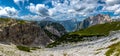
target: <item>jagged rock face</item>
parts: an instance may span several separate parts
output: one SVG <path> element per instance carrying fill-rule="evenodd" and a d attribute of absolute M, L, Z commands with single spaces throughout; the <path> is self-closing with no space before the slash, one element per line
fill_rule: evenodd
<path fill-rule="evenodd" d="M 20 22 L 22 23 L 18 23 L 19 21 L 14 20 L 14 22 L 11 18 L 12 22 L 13 23 L 7 24 L 9 23 L 3 23 L 5 24 L 1 23 L 0 25 L 3 25 L 1 26 L 0 27 L 1 31 L 0 32 L 0 42 L 4 42 L 9 44 L 12 43 L 18 45 L 34 46 L 36 47 L 37 46 L 45 46 L 49 43 L 51 43 L 51 40 L 48 36 L 44 31 L 45 30 L 41 29 L 42 28 L 38 25 L 30 22 L 31 23 L 25 22 L 27 23 Z M 10 22 L 9 20 L 8 22 Z M 4 24 L 4 28 L 3 26 Z"/>
<path fill-rule="evenodd" d="M 16 25 L 15 25 L 11 27 L 6 27 L 3 29 L 4 30 L 0 32 L 0 40 L 4 41 L 11 42 L 18 45 L 34 45 L 32 44 L 40 46 L 43 45 L 44 46 L 51 42 L 50 39 L 44 32 L 41 28 L 36 25 L 28 24 L 18 24 Z"/>
<path fill-rule="evenodd" d="M 38 46 L 42 47 L 41 46 L 43 47 L 55 40 L 58 38 L 56 37 L 60 37 L 67 32 L 65 30 L 64 28 L 61 24 L 53 22 L 45 21 L 44 21 L 40 23 L 35 22 L 37 21 L 32 22 L 24 21 L 25 20 L 21 20 L 9 19 L 11 18 L 7 19 L 3 18 L 1 19 L 0 17 L 0 42 L 4 42 L 9 44 L 12 43 L 18 45 L 23 45 L 36 47 Z"/>
<path fill-rule="evenodd" d="M 89 17 L 83 21 L 80 25 L 80 29 L 83 28 L 81 29 L 86 28 L 93 25 L 106 23 L 107 22 L 112 22 L 112 20 L 109 15 L 105 15 L 99 14 L 98 15 Z"/>

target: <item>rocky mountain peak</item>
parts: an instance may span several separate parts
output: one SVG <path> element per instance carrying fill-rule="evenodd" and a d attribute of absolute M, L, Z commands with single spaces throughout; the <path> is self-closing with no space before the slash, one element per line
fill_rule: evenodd
<path fill-rule="evenodd" d="M 91 16 L 87 18 L 84 20 L 83 21 L 80 25 L 80 28 L 86 28 L 93 25 L 106 23 L 107 22 L 112 22 L 112 20 L 109 15 L 108 15 L 99 14 L 95 16 Z"/>
<path fill-rule="evenodd" d="M 90 23 L 90 25 L 103 24 L 101 23 L 111 22 L 112 21 L 109 15 L 105 15 L 99 14 L 98 15 L 90 17 L 84 20 L 88 20 Z"/>

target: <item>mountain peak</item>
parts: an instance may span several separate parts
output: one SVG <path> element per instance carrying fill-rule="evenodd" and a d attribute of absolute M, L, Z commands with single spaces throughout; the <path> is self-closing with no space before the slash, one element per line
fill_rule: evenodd
<path fill-rule="evenodd" d="M 112 22 L 112 20 L 109 15 L 108 15 L 99 14 L 95 16 L 91 16 L 87 18 L 84 20 L 83 21 L 80 26 L 80 28 L 83 27 L 81 28 L 86 28 L 93 25 L 106 23 L 107 22 Z"/>

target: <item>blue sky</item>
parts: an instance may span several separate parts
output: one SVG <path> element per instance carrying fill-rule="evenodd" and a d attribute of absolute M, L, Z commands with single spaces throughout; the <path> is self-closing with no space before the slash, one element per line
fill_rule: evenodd
<path fill-rule="evenodd" d="M 5 16 L 9 17 L 22 19 L 27 20 L 41 20 L 47 18 L 45 17 L 50 17 L 56 20 L 62 20 L 75 19 L 82 20 L 90 16 L 96 15 L 99 14 L 106 14 L 111 16 L 111 18 L 120 18 L 120 1 L 118 0 L 0 0 L 0 17 Z"/>

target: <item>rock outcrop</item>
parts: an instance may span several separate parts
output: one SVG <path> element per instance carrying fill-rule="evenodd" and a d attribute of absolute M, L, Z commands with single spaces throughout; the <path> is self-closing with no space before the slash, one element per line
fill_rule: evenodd
<path fill-rule="evenodd" d="M 57 38 L 62 36 L 63 35 L 67 33 L 65 28 L 60 24 L 56 22 L 48 21 L 41 21 L 38 23 L 42 28 L 43 29 L 44 29 L 46 33 L 47 35 L 48 33 L 49 38 L 50 36 L 52 40 L 58 39 Z"/>
<path fill-rule="evenodd" d="M 65 29 L 64 28 L 61 24 L 53 22 L 45 21 L 43 21 L 39 23 L 35 21 L 29 21 L 19 20 L 8 18 L 0 18 L 0 42 L 6 43 L 8 44 L 12 43 L 18 45 L 22 45 L 34 47 L 44 47 L 48 44 L 54 41 L 59 37 L 60 37 L 66 33 Z"/>
<path fill-rule="evenodd" d="M 50 44 L 51 40 L 45 33 L 43 29 L 41 29 L 41 27 L 36 24 L 29 22 L 29 23 L 24 21 L 20 21 L 22 22 L 15 20 L 11 19 L 9 20 L 8 18 L 8 22 L 3 21 L 4 23 L 1 23 L 0 25 L 2 25 L 0 28 L 1 28 L 0 35 L 0 40 L 1 42 L 12 43 L 17 45 L 21 45 L 34 46 L 46 46 L 49 42 Z M 12 23 L 9 23 L 10 22 Z"/>

